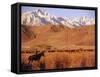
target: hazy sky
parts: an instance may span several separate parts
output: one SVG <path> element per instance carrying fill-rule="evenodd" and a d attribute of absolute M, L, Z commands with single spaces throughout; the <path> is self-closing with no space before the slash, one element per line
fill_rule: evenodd
<path fill-rule="evenodd" d="M 54 15 L 58 17 L 60 16 L 63 17 L 74 17 L 78 16 L 76 17 L 86 16 L 90 18 L 95 18 L 95 11 L 93 10 L 88 10 L 74 9 L 68 9 L 56 8 L 52 8 L 38 7 L 24 6 L 22 6 L 21 11 L 24 12 L 32 11 L 32 12 L 37 10 L 38 9 L 43 9 L 41 10 L 45 9 L 46 12 L 52 15 Z"/>

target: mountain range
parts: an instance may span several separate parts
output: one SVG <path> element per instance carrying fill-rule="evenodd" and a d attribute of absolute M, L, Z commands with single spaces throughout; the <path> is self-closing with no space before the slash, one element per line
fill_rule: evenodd
<path fill-rule="evenodd" d="M 21 24 L 24 25 L 32 26 L 41 25 L 51 24 L 54 25 L 63 25 L 69 28 L 73 28 L 81 26 L 94 25 L 95 25 L 95 19 L 94 18 L 90 18 L 85 16 L 79 17 L 70 17 L 70 18 L 66 16 L 67 17 L 58 17 L 54 15 L 52 15 L 48 13 L 44 10 L 40 9 L 37 9 L 37 10 L 29 12 L 23 12 L 21 16 Z"/>

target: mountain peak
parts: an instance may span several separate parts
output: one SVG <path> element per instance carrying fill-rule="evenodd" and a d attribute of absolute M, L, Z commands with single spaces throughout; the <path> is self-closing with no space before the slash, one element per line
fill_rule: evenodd
<path fill-rule="evenodd" d="M 62 17 L 58 17 L 54 15 L 52 15 L 45 11 L 45 9 L 36 9 L 38 10 L 28 13 L 30 12 L 26 13 L 22 13 L 22 20 L 21 21 L 23 25 L 32 25 L 30 26 L 34 25 L 38 25 L 36 24 L 40 25 L 38 24 L 43 25 L 44 23 L 44 25 L 48 24 L 59 25 L 63 25 L 70 28 L 75 28 L 77 25 L 77 27 L 85 25 L 94 25 L 95 23 L 95 19 L 89 18 L 87 16 L 77 17 L 72 17 L 70 18 L 66 17 L 68 18 Z"/>
<path fill-rule="evenodd" d="M 44 14 L 43 9 L 37 9 L 37 13 L 39 13 Z"/>

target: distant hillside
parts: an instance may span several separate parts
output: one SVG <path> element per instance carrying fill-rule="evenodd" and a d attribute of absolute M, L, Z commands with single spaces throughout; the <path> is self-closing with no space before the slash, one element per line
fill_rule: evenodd
<path fill-rule="evenodd" d="M 84 26 L 76 28 L 68 28 L 61 25 L 54 26 L 49 24 L 47 27 L 47 25 L 41 26 L 26 26 L 25 30 L 26 31 L 22 30 L 22 46 L 23 48 L 26 47 L 28 48 L 33 47 L 33 48 L 39 45 L 45 45 L 57 48 L 61 48 L 69 46 L 93 46 L 95 45 L 95 27 L 94 25 Z M 22 28 L 23 30 L 23 27 Z"/>

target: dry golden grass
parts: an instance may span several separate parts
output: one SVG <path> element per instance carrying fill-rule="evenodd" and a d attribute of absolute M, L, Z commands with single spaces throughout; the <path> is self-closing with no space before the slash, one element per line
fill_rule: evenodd
<path fill-rule="evenodd" d="M 94 67 L 95 65 L 95 53 L 94 49 L 91 51 L 73 51 L 75 52 L 65 51 L 63 50 L 51 52 L 49 51 L 50 52 L 45 52 L 45 56 L 40 59 L 40 61 L 33 61 L 32 66 L 34 69 L 35 70 L 39 70 L 40 68 L 40 63 L 43 63 L 45 66 L 44 70 L 45 69 L 55 69 L 70 68 L 85 67 Z M 22 53 L 22 61 L 24 64 L 28 64 L 28 57 L 33 54 L 31 53 Z"/>
<path fill-rule="evenodd" d="M 22 33 L 22 44 L 21 61 L 22 65 L 29 65 L 31 66 L 30 70 L 53 69 L 73 68 L 90 67 L 94 67 L 95 65 L 95 26 L 93 25 L 89 26 L 85 26 L 78 28 L 71 29 L 63 27 L 58 27 L 53 29 L 51 28 L 52 26 L 50 25 L 48 26 L 34 26 L 30 28 L 29 29 L 31 33 L 36 34 L 36 38 L 34 38 L 30 40 L 30 37 L 26 36 L 28 35 L 27 33 L 25 34 Z M 28 61 L 29 56 L 33 55 L 37 52 L 35 51 L 43 52 L 41 51 L 45 51 L 45 56 L 42 56 L 39 61 L 34 61 L 30 64 L 28 64 L 29 60 Z M 26 41 L 23 41 L 24 40 Z"/>

